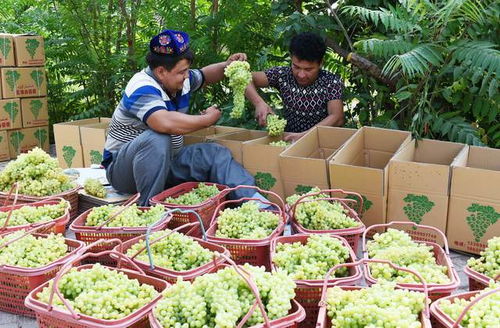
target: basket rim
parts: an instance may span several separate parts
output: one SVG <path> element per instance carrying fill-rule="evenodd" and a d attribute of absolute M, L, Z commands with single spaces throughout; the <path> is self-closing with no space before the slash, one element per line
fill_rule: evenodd
<path fill-rule="evenodd" d="M 463 271 L 466 275 L 469 278 L 486 285 L 488 285 L 490 280 L 494 279 L 492 278 L 491 278 L 486 275 L 475 270 L 467 265 L 463 268 Z"/>
<path fill-rule="evenodd" d="M 194 210 L 202 208 L 208 205 L 212 205 L 213 202 L 219 200 L 227 195 L 223 191 L 229 188 L 227 185 L 209 182 L 185 182 L 173 187 L 169 188 L 154 196 L 150 198 L 149 202 L 152 204 L 160 204 L 168 208 L 190 209 Z M 164 199 L 173 193 L 182 188 L 187 186 L 189 188 L 194 189 L 199 183 L 203 183 L 207 185 L 215 185 L 219 189 L 219 193 L 214 196 L 207 199 L 201 203 L 193 205 L 185 205 L 165 202 L 159 199 L 161 198 Z"/>
<path fill-rule="evenodd" d="M 78 184 L 74 184 L 76 185 L 72 188 L 57 194 L 42 196 L 35 196 L 22 194 L 18 194 L 18 200 L 27 200 L 31 201 L 38 200 L 43 200 L 48 198 L 57 197 L 61 197 L 75 193 L 79 193 L 77 192 L 83 187 Z M 4 198 L 8 196 L 8 192 L 0 191 L 0 198 Z"/>
<path fill-rule="evenodd" d="M 467 300 L 483 291 L 481 289 L 476 291 L 472 291 L 451 295 L 440 298 L 432 303 L 430 306 L 430 311 L 432 316 L 436 318 L 440 323 L 445 325 L 451 327 L 455 321 L 448 315 L 441 310 L 439 306 L 443 300 L 448 300 L 453 303 L 452 301 L 456 298 L 465 299 Z"/>
<path fill-rule="evenodd" d="M 228 238 L 216 237 L 215 234 L 217 230 L 217 222 L 218 216 L 211 225 L 206 231 L 207 241 L 216 242 L 220 242 L 225 244 L 236 245 L 259 246 L 266 246 L 270 244 L 272 240 L 278 236 L 284 231 L 285 227 L 285 223 L 281 220 L 279 221 L 278 225 L 267 237 L 260 239 L 244 239 Z"/>

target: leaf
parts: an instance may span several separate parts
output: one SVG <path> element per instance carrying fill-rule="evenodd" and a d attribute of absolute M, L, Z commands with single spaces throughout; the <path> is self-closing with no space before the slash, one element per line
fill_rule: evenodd
<path fill-rule="evenodd" d="M 490 82 L 488 90 L 488 95 L 490 98 L 494 98 L 495 97 L 497 93 L 498 83 L 498 79 L 494 77 Z"/>

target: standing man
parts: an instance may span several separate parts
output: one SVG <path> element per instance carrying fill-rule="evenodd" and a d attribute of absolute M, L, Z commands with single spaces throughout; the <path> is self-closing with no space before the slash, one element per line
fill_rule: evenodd
<path fill-rule="evenodd" d="M 170 187 L 186 181 L 201 181 L 221 183 L 233 187 L 237 185 L 254 185 L 254 178 L 238 163 L 234 161 L 228 149 L 215 143 L 202 143 L 183 147 L 183 135 L 213 125 L 219 118 L 222 112 L 215 106 L 211 106 L 198 115 L 187 115 L 191 94 L 207 84 L 217 83 L 224 78 L 224 68 L 234 60 L 246 60 L 246 55 L 242 53 L 232 54 L 227 61 L 209 65 L 200 69 L 190 69 L 194 56 L 189 46 L 189 36 L 183 31 L 165 30 L 151 39 L 146 59 L 148 67 L 135 74 L 127 84 L 121 100 L 113 114 L 104 150 L 103 162 L 108 180 L 116 190 L 127 193 L 140 193 L 139 205 L 148 205 L 151 197 Z M 255 196 L 255 191 L 242 189 L 232 196 L 239 198 Z"/>
<path fill-rule="evenodd" d="M 300 138 L 309 130 L 315 126 L 343 126 L 344 118 L 342 98 L 343 84 L 339 77 L 321 68 L 326 50 L 326 46 L 324 40 L 316 34 L 310 33 L 301 33 L 292 38 L 289 48 L 291 60 L 291 66 L 274 67 L 262 72 L 252 72 L 252 81 L 246 90 L 246 96 L 255 107 L 255 116 L 261 126 L 265 126 L 267 115 L 273 113 L 272 109 L 259 95 L 256 88 L 272 87 L 278 90 L 284 104 L 284 116 L 287 121 L 284 140 L 293 142 Z"/>

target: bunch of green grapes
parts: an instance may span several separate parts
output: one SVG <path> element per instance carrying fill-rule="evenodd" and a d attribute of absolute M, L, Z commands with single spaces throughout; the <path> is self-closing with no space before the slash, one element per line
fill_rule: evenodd
<path fill-rule="evenodd" d="M 276 266 L 284 270 L 295 280 L 319 280 L 324 278 L 329 269 L 338 264 L 344 263 L 350 258 L 349 249 L 343 245 L 339 239 L 326 235 L 313 234 L 309 236 L 307 242 L 304 246 L 300 242 L 290 243 L 277 243 L 276 248 L 276 253 L 273 258 L 273 261 Z M 347 268 L 343 267 L 336 271 L 332 277 L 342 277 L 347 276 L 348 272 Z"/>
<path fill-rule="evenodd" d="M 486 249 L 481 252 L 481 257 L 476 259 L 477 258 L 470 258 L 467 263 L 468 266 L 476 271 L 485 275 L 493 279 L 500 274 L 500 237 L 499 236 L 491 238 L 488 242 L 488 245 Z"/>
<path fill-rule="evenodd" d="M 27 153 L 19 155 L 15 161 L 9 163 L 4 170 L 0 172 L 0 190 L 5 192 L 9 191 L 14 183 L 18 183 L 20 194 L 40 197 L 57 194 L 73 188 L 74 184 L 70 180 L 68 176 L 64 174 L 58 164 L 57 159 L 51 157 L 40 148 L 35 148 Z"/>
<path fill-rule="evenodd" d="M 242 118 L 243 113 L 245 104 L 245 99 L 244 94 L 246 88 L 252 79 L 252 75 L 250 71 L 250 66 L 248 62 L 244 61 L 234 61 L 225 68 L 224 72 L 225 76 L 229 78 L 229 85 L 233 92 L 233 98 L 234 106 L 232 111 L 229 116 L 234 119 Z"/>
<path fill-rule="evenodd" d="M 233 209 L 229 208 L 221 211 L 217 221 L 218 226 L 216 233 L 216 237 L 222 238 L 245 239 L 262 239 L 268 236 L 277 228 L 280 221 L 280 217 L 272 212 L 266 211 L 260 211 L 258 203 L 254 201 L 245 202 L 242 206 Z"/>
<path fill-rule="evenodd" d="M 214 256 L 213 252 L 203 247 L 196 241 L 189 237 L 179 233 L 173 232 L 167 237 L 155 243 L 150 246 L 153 262 L 156 266 L 177 271 L 187 271 L 198 267 L 209 262 Z M 126 254 L 132 256 L 145 246 L 145 241 L 143 240 L 129 247 Z M 171 232 L 169 230 L 152 233 L 150 237 L 150 242 Z M 149 257 L 145 248 L 136 258 L 137 259 L 149 263 Z"/>
<path fill-rule="evenodd" d="M 497 292 L 487 296 L 479 301 L 479 302 L 470 308 L 465 315 L 459 327 L 470 328 L 483 328 L 498 327 L 500 320 L 500 293 Z M 446 314 L 455 321 L 456 321 L 461 313 L 468 304 L 473 300 L 486 292 L 500 287 L 500 283 L 495 283 L 491 282 L 490 286 L 469 300 L 462 299 L 457 297 L 452 300 L 441 300 L 438 307 Z"/>
<path fill-rule="evenodd" d="M 283 135 L 287 123 L 287 119 L 280 119 L 278 115 L 272 114 L 267 116 L 267 125 L 266 127 L 268 131 L 269 136 L 279 136 Z"/>
<path fill-rule="evenodd" d="M 151 302 L 157 296 L 158 292 L 150 285 L 142 284 L 136 279 L 130 279 L 124 273 L 106 268 L 97 263 L 92 268 L 78 271 L 74 268 L 64 275 L 62 277 L 59 283 L 59 288 L 63 297 L 69 302 L 76 312 L 100 319 L 111 320 L 117 320 L 125 317 Z M 51 292 L 53 279 L 46 288 L 37 294 L 37 298 L 44 303 L 48 303 Z M 58 307 L 65 308 L 61 299 L 57 295 L 54 299 L 54 305 Z"/>
<path fill-rule="evenodd" d="M 215 196 L 220 193 L 220 192 L 216 185 L 207 185 L 204 183 L 199 183 L 197 187 L 188 192 L 176 197 L 166 197 L 163 201 L 167 203 L 181 205 L 196 205 L 202 203 L 207 200 Z"/>
<path fill-rule="evenodd" d="M 368 241 L 367 246 L 369 257 L 379 259 L 387 260 L 398 266 L 403 267 L 417 271 L 428 284 L 445 284 L 450 283 L 450 279 L 447 275 L 448 271 L 446 266 L 438 265 L 434 256 L 433 247 L 420 243 L 414 242 L 406 232 L 390 228 L 384 233 L 379 233 L 375 234 L 372 241 Z M 371 274 L 374 278 L 398 282 L 399 283 L 421 283 L 419 279 L 411 273 L 395 269 L 385 264 L 378 263 L 374 263 L 370 265 Z"/>
<path fill-rule="evenodd" d="M 424 294 L 419 292 L 397 289 L 392 283 L 375 284 L 369 288 L 363 288 L 359 290 L 344 291 L 339 287 L 329 288 L 327 292 L 327 314 L 332 323 L 332 327 L 346 327 L 355 328 L 359 327 L 410 328 L 420 328 L 421 324 L 419 316 L 424 307 Z"/>
<path fill-rule="evenodd" d="M 274 141 L 269 143 L 269 145 L 274 146 L 283 147 L 287 147 L 292 144 L 290 143 L 292 142 L 289 142 L 282 140 L 278 140 L 280 141 Z"/>
<path fill-rule="evenodd" d="M 246 282 L 236 272 L 233 267 L 229 267 L 212 274 L 208 274 L 198 277 L 191 283 L 180 280 L 174 285 L 163 292 L 163 297 L 157 304 L 153 311 L 155 316 L 164 328 L 191 327 L 209 327 L 234 328 L 249 311 L 255 299 Z M 272 273 L 266 272 L 263 267 L 255 267 L 245 264 L 244 268 L 251 273 L 253 279 L 258 289 L 267 314 L 270 320 L 277 319 L 286 316 L 291 308 L 291 300 L 295 295 L 294 291 L 295 283 L 286 273 L 280 270 Z M 244 327 L 248 327 L 262 323 L 264 319 L 258 307 L 250 317 Z"/>
<path fill-rule="evenodd" d="M 158 221 L 165 213 L 165 209 L 162 205 L 158 204 L 145 211 L 141 211 L 135 203 L 122 212 L 110 222 L 106 224 L 106 227 L 143 227 L 148 226 Z M 88 215 L 86 219 L 86 226 L 98 226 L 102 224 L 111 217 L 110 216 L 117 212 L 124 207 L 115 205 L 105 205 L 98 207 L 94 207 Z"/>
<path fill-rule="evenodd" d="M 107 194 L 106 190 L 105 189 L 98 179 L 88 178 L 87 180 L 86 178 L 84 185 L 84 189 L 87 194 L 101 198 L 105 198 Z"/>
<path fill-rule="evenodd" d="M 13 210 L 10 218 L 7 226 L 16 226 L 27 225 L 35 223 L 47 222 L 58 218 L 62 216 L 69 207 L 69 203 L 65 200 L 61 200 L 58 204 L 54 205 L 44 205 L 39 207 L 26 205 L 18 209 Z M 8 211 L 0 212 L 0 226 L 3 226 L 8 216 Z"/>
<path fill-rule="evenodd" d="M 38 268 L 49 264 L 61 258 L 67 254 L 68 250 L 64 237 L 60 234 L 56 235 L 51 233 L 46 237 L 36 237 L 32 235 L 28 235 L 12 243 L 6 247 L 0 249 L 0 265 L 9 265 L 30 268 Z M 0 245 L 23 235 L 26 231 L 20 230 L 0 237 Z"/>

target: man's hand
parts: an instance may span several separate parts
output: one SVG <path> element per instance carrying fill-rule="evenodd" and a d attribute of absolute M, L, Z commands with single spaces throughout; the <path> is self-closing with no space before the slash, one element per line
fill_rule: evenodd
<path fill-rule="evenodd" d="M 222 113 L 221 112 L 216 105 L 213 105 L 202 111 L 201 114 L 207 116 L 207 117 L 209 121 L 209 125 L 213 125 L 214 124 L 218 121 L 221 116 Z"/>
<path fill-rule="evenodd" d="M 229 56 L 226 62 L 226 66 L 233 62 L 234 61 L 246 61 L 247 59 L 247 55 L 244 53 L 236 53 Z"/>
<path fill-rule="evenodd" d="M 266 126 L 267 124 L 267 115 L 272 114 L 274 114 L 274 112 L 268 104 L 264 102 L 260 102 L 255 108 L 255 117 L 257 120 L 259 125 L 262 126 Z"/>
<path fill-rule="evenodd" d="M 292 142 L 292 143 L 296 141 L 306 134 L 306 132 L 297 133 L 287 132 L 289 133 L 285 133 L 283 140 L 285 141 Z"/>

